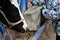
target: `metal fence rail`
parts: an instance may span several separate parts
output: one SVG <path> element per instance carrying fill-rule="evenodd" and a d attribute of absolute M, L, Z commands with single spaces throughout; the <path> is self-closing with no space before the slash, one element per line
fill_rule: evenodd
<path fill-rule="evenodd" d="M 43 32 L 45 29 L 48 23 L 48 21 L 44 23 L 41 27 L 41 29 L 40 27 L 32 38 L 32 40 L 38 40 L 40 36 L 41 37 L 43 33 Z"/>

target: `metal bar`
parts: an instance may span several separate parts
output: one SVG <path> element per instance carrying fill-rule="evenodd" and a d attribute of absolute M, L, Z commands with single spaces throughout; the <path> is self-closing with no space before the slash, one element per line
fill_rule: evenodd
<path fill-rule="evenodd" d="M 5 40 L 10 40 L 10 38 L 7 33 L 2 23 L 0 21 L 0 31 L 5 38 Z"/>
<path fill-rule="evenodd" d="M 32 40 L 38 40 L 39 38 L 39 36 L 40 38 L 42 34 L 46 27 L 48 23 L 47 22 L 49 21 L 45 22 L 46 23 L 42 25 L 41 28 L 38 29 L 38 30 L 32 38 Z"/>

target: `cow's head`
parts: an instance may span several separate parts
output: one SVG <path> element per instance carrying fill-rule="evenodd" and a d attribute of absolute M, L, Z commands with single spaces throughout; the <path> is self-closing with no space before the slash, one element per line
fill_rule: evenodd
<path fill-rule="evenodd" d="M 14 23 L 25 18 L 23 16 L 19 9 L 19 4 L 18 6 L 17 0 L 5 0 L 4 7 L 3 5 L 2 10 L 6 16 L 9 21 Z M 24 19 L 22 22 L 12 27 L 11 29 L 22 32 L 23 31 L 25 31 L 27 27 L 26 21 Z M 1 16 L 0 20 L 5 24 L 9 26 L 9 25 L 2 14 L 0 16 Z"/>

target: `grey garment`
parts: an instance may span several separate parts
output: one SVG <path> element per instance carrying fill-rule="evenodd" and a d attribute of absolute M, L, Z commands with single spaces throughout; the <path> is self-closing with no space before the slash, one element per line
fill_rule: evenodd
<path fill-rule="evenodd" d="M 28 29 L 31 30 L 37 30 L 40 26 L 40 16 L 41 18 L 40 14 L 40 10 L 43 6 L 42 7 L 38 6 L 34 6 L 29 9 L 23 14 L 28 25 Z"/>

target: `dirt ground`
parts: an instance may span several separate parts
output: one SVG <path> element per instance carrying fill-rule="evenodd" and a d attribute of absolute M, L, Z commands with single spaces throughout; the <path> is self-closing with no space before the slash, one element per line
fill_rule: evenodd
<path fill-rule="evenodd" d="M 40 38 L 38 39 L 41 40 L 56 40 L 56 34 L 50 24 L 48 24 L 44 32 Z M 32 31 L 28 32 L 22 33 L 19 33 L 16 39 L 17 40 L 31 40 L 31 37 L 36 33 Z"/>
<path fill-rule="evenodd" d="M 20 32 L 16 38 L 14 38 L 14 33 L 16 32 L 12 30 L 8 30 L 8 32 L 11 38 L 11 40 L 31 40 L 32 36 L 34 35 L 36 31 L 30 31 L 23 33 Z M 52 24 L 48 24 L 45 30 L 42 35 L 39 39 L 40 40 L 56 40 L 56 34 L 53 29 L 51 25 Z M 2 35 L 0 33 L 0 40 L 4 40 Z"/>
<path fill-rule="evenodd" d="M 50 26 L 52 25 L 48 25 L 45 30 L 41 37 L 40 36 L 39 40 L 56 40 L 56 35 L 52 27 Z M 36 33 L 32 31 L 23 33 L 19 33 L 17 37 L 15 38 L 13 38 L 14 32 L 15 31 L 9 30 L 10 32 L 11 39 L 14 40 L 14 39 L 17 40 L 31 40 L 31 37 Z M 0 40 L 2 40 L 1 34 L 0 36 Z"/>
<path fill-rule="evenodd" d="M 48 24 L 45 30 L 42 35 L 39 39 L 40 40 L 56 40 L 56 34 L 53 29 L 51 25 L 52 24 Z M 31 32 L 23 33 L 19 33 L 19 36 L 15 39 L 18 40 L 31 40 L 31 37 L 36 33 L 32 31 Z"/>

